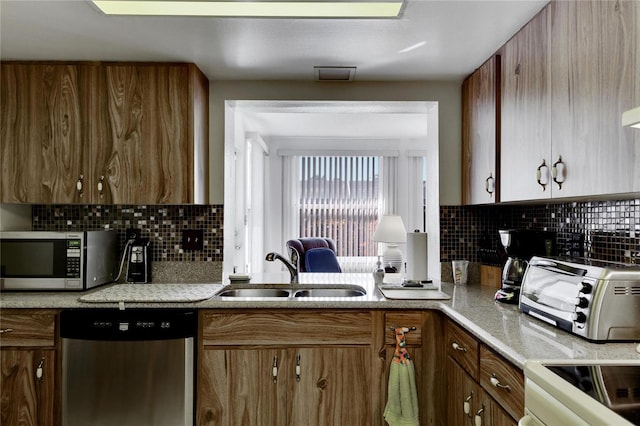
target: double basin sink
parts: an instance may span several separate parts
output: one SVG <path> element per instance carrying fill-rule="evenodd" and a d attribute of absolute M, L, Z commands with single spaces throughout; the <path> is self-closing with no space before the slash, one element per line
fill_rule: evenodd
<path fill-rule="evenodd" d="M 222 288 L 215 296 L 223 298 L 296 298 L 296 299 L 321 297 L 326 298 L 347 298 L 362 297 L 366 296 L 366 291 L 362 286 L 345 284 L 338 285 L 288 284 L 231 284 Z"/>

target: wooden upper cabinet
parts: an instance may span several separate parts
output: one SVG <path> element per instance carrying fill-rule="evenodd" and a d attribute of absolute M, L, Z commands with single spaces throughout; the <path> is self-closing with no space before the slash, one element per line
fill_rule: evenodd
<path fill-rule="evenodd" d="M 545 8 L 502 47 L 501 108 L 500 168 L 501 172 L 500 189 L 501 201 L 510 201 L 549 198 L 552 191 L 550 183 L 551 151 L 550 109 L 549 92 L 549 44 L 548 40 L 549 22 L 548 10 Z M 538 180 L 538 169 L 541 175 Z"/>
<path fill-rule="evenodd" d="M 566 166 L 566 177 L 561 189 L 554 183 L 554 196 L 574 196 L 640 192 L 640 132 L 636 129 L 621 127 L 621 116 L 623 111 L 640 106 L 640 3 L 632 1 L 558 1 L 551 3 L 552 75 L 552 115 L 553 163 L 561 157 Z"/>
<path fill-rule="evenodd" d="M 4 202 L 49 203 L 155 204 L 206 203 L 208 195 L 208 81 L 194 64 L 35 64 L 2 63 L 2 182 L 0 200 Z"/>
<path fill-rule="evenodd" d="M 499 201 L 498 191 L 497 150 L 499 135 L 498 123 L 500 107 L 498 94 L 500 74 L 500 56 L 496 55 L 486 62 L 463 82 L 462 94 L 463 98 L 462 121 L 462 162 L 463 204 L 485 204 Z"/>
<path fill-rule="evenodd" d="M 72 203 L 83 202 L 76 188 L 88 160 L 84 155 L 86 110 L 83 88 L 92 86 L 91 75 L 74 65 L 49 64 L 45 65 L 23 64 L 2 64 L 0 72 L 1 159 L 2 165 L 2 180 L 0 184 L 0 202 L 49 203 Z"/>

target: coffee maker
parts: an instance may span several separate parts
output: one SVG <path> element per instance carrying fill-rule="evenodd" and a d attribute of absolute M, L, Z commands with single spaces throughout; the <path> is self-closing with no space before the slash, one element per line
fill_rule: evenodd
<path fill-rule="evenodd" d="M 551 232 L 524 230 L 507 229 L 503 230 L 499 230 L 500 241 L 508 257 L 502 271 L 501 288 L 495 293 L 495 300 L 505 303 L 517 304 L 519 300 L 520 289 L 525 271 L 528 265 L 528 261 L 535 255 L 546 256 L 551 256 L 555 254 L 555 233 Z"/>

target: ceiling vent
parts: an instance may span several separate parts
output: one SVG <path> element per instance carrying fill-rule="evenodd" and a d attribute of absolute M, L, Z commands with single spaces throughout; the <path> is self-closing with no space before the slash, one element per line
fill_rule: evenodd
<path fill-rule="evenodd" d="M 320 66 L 315 66 L 314 69 L 315 80 L 318 81 L 343 82 L 353 81 L 356 71 L 356 67 L 342 67 Z"/>

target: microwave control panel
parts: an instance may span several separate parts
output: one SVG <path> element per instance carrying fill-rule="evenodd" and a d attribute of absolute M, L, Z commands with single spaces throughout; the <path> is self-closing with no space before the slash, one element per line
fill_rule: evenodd
<path fill-rule="evenodd" d="M 81 239 L 68 239 L 66 242 L 66 278 L 80 278 L 81 270 Z"/>

